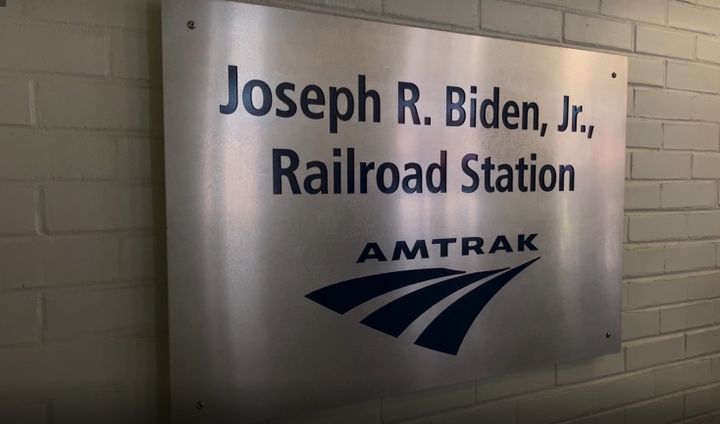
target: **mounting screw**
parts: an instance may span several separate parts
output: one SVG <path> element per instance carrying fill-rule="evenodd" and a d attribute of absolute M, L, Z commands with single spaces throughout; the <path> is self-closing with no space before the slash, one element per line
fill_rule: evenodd
<path fill-rule="evenodd" d="M 605 335 L 605 337 L 609 339 L 610 337 L 611 339 L 611 334 L 610 332 L 606 332 Z"/>
<path fill-rule="evenodd" d="M 616 78 L 617 76 L 618 75 L 614 72 L 611 74 L 612 78 Z"/>
<path fill-rule="evenodd" d="M 195 29 L 195 22 L 194 20 L 190 20 L 188 21 L 187 22 L 187 27 L 191 30 Z"/>
<path fill-rule="evenodd" d="M 196 409 L 199 410 L 200 410 L 204 409 L 205 405 L 206 404 L 202 401 L 197 401 L 195 404 Z"/>

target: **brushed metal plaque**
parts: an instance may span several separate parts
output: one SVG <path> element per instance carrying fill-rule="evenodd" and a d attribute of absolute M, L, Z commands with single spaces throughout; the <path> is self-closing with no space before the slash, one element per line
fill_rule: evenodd
<path fill-rule="evenodd" d="M 172 397 L 175 422 L 209 423 L 252 422 L 297 415 L 340 404 L 618 351 L 620 347 L 621 272 L 627 61 L 625 57 L 216 0 L 164 0 L 163 5 L 164 92 Z"/>

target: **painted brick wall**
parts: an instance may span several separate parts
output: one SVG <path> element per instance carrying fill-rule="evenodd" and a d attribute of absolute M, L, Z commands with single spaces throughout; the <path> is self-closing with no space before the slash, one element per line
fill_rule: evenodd
<path fill-rule="evenodd" d="M 158 423 L 168 416 L 166 287 L 164 249 L 164 221 L 159 1 L 93 0 L 8 0 L 6 8 L 0 8 L 0 423 Z"/>
<path fill-rule="evenodd" d="M 168 408 L 166 290 L 165 274 L 159 0 L 7 0 L 7 8 L 0 8 L 0 423 L 166 422 Z M 419 392 L 360 402 L 297 420 L 310 423 L 668 423 L 719 424 L 720 420 L 720 127 L 720 0 L 268 0 L 261 3 L 418 26 L 621 53 L 630 56 L 629 110 L 626 169 L 626 233 L 624 276 L 623 351 L 594 360 L 553 366 Z"/>

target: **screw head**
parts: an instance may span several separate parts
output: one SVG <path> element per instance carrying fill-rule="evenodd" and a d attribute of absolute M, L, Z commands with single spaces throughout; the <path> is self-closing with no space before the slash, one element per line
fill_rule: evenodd
<path fill-rule="evenodd" d="M 616 78 L 617 76 L 618 75 L 614 72 L 611 74 L 612 78 Z"/>
<path fill-rule="evenodd" d="M 605 337 L 609 339 L 610 337 L 611 339 L 611 334 L 610 332 L 606 332 L 605 335 Z"/>
<path fill-rule="evenodd" d="M 195 29 L 195 21 L 193 20 L 188 20 L 187 23 L 187 27 L 192 30 Z"/>
<path fill-rule="evenodd" d="M 201 401 L 197 401 L 195 404 L 195 406 L 197 410 L 201 410 L 204 409 L 205 405 L 205 402 Z"/>

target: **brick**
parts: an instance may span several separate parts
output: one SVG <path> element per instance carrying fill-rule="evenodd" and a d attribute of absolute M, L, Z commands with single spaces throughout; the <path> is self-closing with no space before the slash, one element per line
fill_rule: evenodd
<path fill-rule="evenodd" d="M 626 50 L 632 50 L 632 25 L 628 23 L 624 23 L 603 19 L 566 13 L 565 18 L 565 40 L 588 44 L 599 45 Z"/>
<path fill-rule="evenodd" d="M 48 21 L 103 26 L 143 29 L 159 29 L 160 21 L 160 9 L 159 0 L 126 0 L 108 1 L 86 0 L 67 0 L 61 4 L 52 0 L 27 0 L 28 11 L 31 18 Z"/>
<path fill-rule="evenodd" d="M 164 265 L 158 261 L 165 255 L 160 251 L 162 243 L 158 242 L 157 237 L 150 235 L 148 236 L 137 236 L 127 237 L 122 240 L 121 261 L 121 277 L 124 279 L 130 279 L 151 278 L 156 275 L 163 275 L 161 269 Z"/>
<path fill-rule="evenodd" d="M 666 29 L 662 29 L 638 26 L 636 30 L 636 51 L 640 52 L 673 57 L 690 59 L 694 59 L 695 43 L 695 36 L 691 34 Z"/>
<path fill-rule="evenodd" d="M 0 363 L 14 365 L 4 367 L 0 377 L 0 396 L 4 398 L 42 399 L 56 396 L 60 393 L 84 387 L 94 388 L 104 385 L 129 386 L 133 379 L 138 381 L 134 385 L 152 389 L 156 388 L 153 384 L 154 377 L 162 372 L 162 365 L 158 365 L 158 353 L 162 343 L 146 338 L 106 338 L 51 343 L 41 346 L 35 345 L 10 349 L 0 349 Z"/>
<path fill-rule="evenodd" d="M 148 130 L 161 128 L 161 118 L 159 110 L 161 100 L 159 90 L 105 83 L 104 82 L 67 79 L 40 80 L 37 98 L 42 123 L 49 127 L 66 128 L 116 129 Z M 68 108 L 67 99 L 73 98 L 73 106 Z"/>
<path fill-rule="evenodd" d="M 674 277 L 643 283 L 630 283 L 627 290 L 628 302 L 628 307 L 634 309 L 642 307 L 653 306 L 683 301 L 687 299 L 687 282 L 681 278 Z"/>
<path fill-rule="evenodd" d="M 717 126 L 712 124 L 683 124 L 667 123 L 663 125 L 664 132 L 663 141 L 663 145 L 665 149 L 679 149 L 706 150 L 717 151 L 720 146 L 720 133 Z"/>
<path fill-rule="evenodd" d="M 631 3 L 624 0 L 604 0 L 601 4 L 601 13 L 607 15 L 629 19 L 635 21 L 641 21 L 653 23 L 664 24 L 666 16 L 667 0 L 633 0 Z"/>
<path fill-rule="evenodd" d="M 716 297 L 720 297 L 720 273 L 714 273 L 699 275 L 686 278 L 687 291 L 689 300 L 701 300 Z"/>
<path fill-rule="evenodd" d="M 715 323 L 720 323 L 720 301 L 716 301 L 715 303 L 714 320 Z"/>
<path fill-rule="evenodd" d="M 720 380 L 720 357 L 716 357 L 712 358 L 712 379 L 715 380 Z"/>
<path fill-rule="evenodd" d="M 428 390 L 389 397 L 383 399 L 383 416 L 384 422 L 390 423 L 463 407 L 475 404 L 475 386 L 474 382 L 466 382 L 432 389 Z"/>
<path fill-rule="evenodd" d="M 159 81 L 162 79 L 161 54 L 161 43 L 159 34 L 137 33 L 133 33 L 116 31 L 112 35 L 111 41 L 112 45 L 112 74 L 116 76 L 135 79 Z"/>
<path fill-rule="evenodd" d="M 625 188 L 625 210 L 642 209 L 655 209 L 660 207 L 660 184 L 652 183 L 626 183 Z"/>
<path fill-rule="evenodd" d="M 119 158 L 117 167 L 118 171 L 118 178 L 123 178 L 164 184 L 164 169 L 162 165 L 164 158 L 163 145 L 161 140 L 141 139 L 136 139 L 121 139 L 118 141 L 119 147 Z"/>
<path fill-rule="evenodd" d="M 652 397 L 654 390 L 654 376 L 651 374 L 638 374 L 640 375 L 622 376 L 607 382 L 597 384 L 592 386 L 594 410 L 608 409 L 617 406 L 634 402 Z"/>
<path fill-rule="evenodd" d="M 646 275 L 659 274 L 663 273 L 664 269 L 665 253 L 663 249 L 657 248 L 645 248 L 641 249 L 626 249 L 623 253 L 623 276 L 629 277 Z"/>
<path fill-rule="evenodd" d="M 537 2 L 560 7 L 564 9 L 574 9 L 595 12 L 599 10 L 600 0 L 534 0 Z"/>
<path fill-rule="evenodd" d="M 344 423 L 351 424 L 382 423 L 381 401 L 370 401 L 366 402 L 335 408 L 305 417 L 289 419 L 273 420 L 269 424 L 325 424 Z"/>
<path fill-rule="evenodd" d="M 720 13 L 706 9 L 674 1 L 669 3 L 668 16 L 668 25 L 688 29 L 694 31 L 712 33 L 718 33 L 720 30 Z"/>
<path fill-rule="evenodd" d="M 118 241 L 113 237 L 74 237 L 70 238 L 47 238 L 8 242 L 0 244 L 0 288 L 14 288 L 77 283 L 109 281 L 116 279 L 118 275 Z"/>
<path fill-rule="evenodd" d="M 720 154 L 715 154 L 695 153 L 693 156 L 693 170 L 692 177 L 695 179 L 720 179 Z"/>
<path fill-rule="evenodd" d="M 562 13 L 555 10 L 494 0 L 487 0 L 482 2 L 481 21 L 481 28 L 493 31 L 509 33 L 538 38 L 557 40 L 562 39 Z"/>
<path fill-rule="evenodd" d="M 665 82 L 665 60 L 652 58 L 639 57 L 629 56 L 629 71 L 628 82 L 631 83 L 651 85 L 658 86 L 664 86 Z"/>
<path fill-rule="evenodd" d="M 650 213 L 648 214 L 634 214 L 629 216 L 629 241 L 653 241 L 679 239 L 687 239 L 688 230 L 685 214 L 668 214 Z"/>
<path fill-rule="evenodd" d="M 635 90 L 630 86 L 629 85 L 627 89 L 626 102 L 627 100 L 626 107 L 627 115 L 629 116 L 633 116 L 635 108 L 634 109 L 635 99 Z"/>
<path fill-rule="evenodd" d="M 622 316 L 622 336 L 623 340 L 630 340 L 659 334 L 659 323 L 660 319 L 658 310 L 650 310 L 648 311 L 624 312 Z"/>
<path fill-rule="evenodd" d="M 720 121 L 720 96 L 706 95 L 697 94 L 692 98 L 691 109 L 691 115 L 692 119 L 711 121 Z"/>
<path fill-rule="evenodd" d="M 693 212 L 689 214 L 688 221 L 688 228 L 690 237 L 703 237 L 720 236 L 720 211 L 713 211 L 711 212 Z"/>
<path fill-rule="evenodd" d="M 668 247 L 665 248 L 665 270 L 668 272 L 674 272 L 694 270 L 714 267 L 716 262 L 715 253 L 715 246 L 711 244 L 687 244 Z"/>
<path fill-rule="evenodd" d="M 634 109 L 635 115 L 642 117 L 659 118 L 663 118 L 686 119 L 690 118 L 692 96 L 688 93 L 665 91 L 649 89 L 635 89 L 635 104 Z"/>
<path fill-rule="evenodd" d="M 28 79 L 11 77 L 0 77 L 0 124 L 27 125 L 31 125 L 30 109 L 29 84 Z"/>
<path fill-rule="evenodd" d="M 660 310 L 661 331 L 665 333 L 683 330 L 690 328 L 705 326 L 713 324 L 714 318 L 714 305 L 711 301 L 692 305 Z"/>
<path fill-rule="evenodd" d="M 31 233 L 35 231 L 35 193 L 34 188 L 31 184 L 17 183 L 0 183 L 0 216 L 0 234 L 4 233 L 8 234 Z"/>
<path fill-rule="evenodd" d="M 23 8 L 23 4 L 21 0 L 6 0 L 3 9 L 0 9 L 0 19 L 7 20 L 16 20 L 21 17 Z"/>
<path fill-rule="evenodd" d="M 627 282 L 623 282 L 622 285 L 621 297 L 621 301 L 622 309 L 624 310 L 629 307 L 628 306 L 628 289 L 629 283 Z"/>
<path fill-rule="evenodd" d="M 71 238 L 58 238 L 45 243 L 37 243 L 36 252 L 38 263 L 44 273 L 41 283 L 45 285 L 51 284 L 56 285 L 83 282 L 96 282 L 111 281 L 118 277 L 118 249 L 117 240 L 113 237 L 73 237 Z"/>
<path fill-rule="evenodd" d="M 48 229 L 52 231 L 91 230 L 123 229 L 130 228 L 148 228 L 154 226 L 154 208 L 153 191 L 151 187 L 109 183 L 59 183 L 49 185 L 46 189 L 46 219 Z"/>
<path fill-rule="evenodd" d="M 28 129 L 0 127 L 0 179 L 50 179 L 59 178 L 98 179 L 115 178 L 128 173 L 122 169 L 128 166 L 129 159 L 119 152 L 117 142 L 111 137 L 100 135 L 52 133 L 43 133 Z"/>
<path fill-rule="evenodd" d="M 476 395 L 478 403 L 503 397 L 535 391 L 555 386 L 555 372 L 554 368 L 543 368 L 535 370 L 482 379 L 476 382 Z"/>
<path fill-rule="evenodd" d="M 680 421 L 683 424 L 713 424 L 713 417 L 708 415 L 706 416 L 700 416 Z"/>
<path fill-rule="evenodd" d="M 36 424 L 45 424 L 48 422 L 49 408 L 48 404 L 39 402 L 31 403 L 24 401 L 18 401 L 20 402 L 0 403 L 0 422 L 9 423 Z"/>
<path fill-rule="evenodd" d="M 518 424 L 543 424 L 573 418 L 588 413 L 592 408 L 592 398 L 591 391 L 585 387 L 580 389 L 563 391 L 518 401 Z"/>
<path fill-rule="evenodd" d="M 671 183 L 662 183 L 662 207 L 667 208 L 694 207 L 710 207 L 718 205 L 717 196 L 717 184 L 714 182 L 675 182 Z"/>
<path fill-rule="evenodd" d="M 406 424 L 465 424 L 471 422 L 501 424 L 516 424 L 516 413 L 515 402 L 511 401 L 483 405 L 467 408 L 419 419 L 420 420 L 405 421 Z M 341 421 L 335 421 L 334 424 Z"/>
<path fill-rule="evenodd" d="M 715 328 L 713 329 L 696 331 L 687 333 L 687 339 L 686 356 L 691 357 L 708 354 L 720 351 L 720 328 Z"/>
<path fill-rule="evenodd" d="M 578 361 L 573 363 L 558 365 L 557 370 L 557 384 L 567 384 L 590 380 L 609 375 L 621 373 L 624 371 L 624 352 L 622 352 L 602 356 L 588 360 Z"/>
<path fill-rule="evenodd" d="M 615 424 L 619 423 L 624 422 L 624 410 L 620 409 L 616 409 L 611 411 L 599 413 L 575 420 L 570 421 L 569 423 L 574 424 Z"/>
<path fill-rule="evenodd" d="M 631 119 L 628 119 L 627 124 L 627 134 L 626 143 L 628 147 L 661 148 L 663 134 L 662 125 L 660 122 Z"/>
<path fill-rule="evenodd" d="M 478 8 L 478 2 L 474 0 L 462 0 L 451 2 L 441 3 L 431 0 L 386 0 L 384 4 L 384 14 L 403 16 L 414 18 L 421 20 L 456 25 L 463 27 L 477 28 L 479 23 Z"/>
<path fill-rule="evenodd" d="M 714 386 L 712 387 L 704 388 L 685 393 L 685 402 L 686 416 L 694 416 L 718 409 L 718 399 L 720 399 L 720 386 Z"/>
<path fill-rule="evenodd" d="M 326 2 L 332 7 L 340 8 L 353 9 L 371 12 L 376 13 L 381 13 L 382 7 L 381 0 L 330 0 Z"/>
<path fill-rule="evenodd" d="M 713 38 L 701 36 L 698 36 L 697 43 L 697 55 L 698 59 L 718 63 L 720 63 L 720 40 Z"/>
<path fill-rule="evenodd" d="M 109 48 L 105 35 L 98 32 L 66 27 L 42 25 L 24 25 L 14 24 L 0 26 L 0 55 L 3 59 L 0 65 L 1 69 L 62 72 L 71 73 L 97 75 L 104 75 L 109 65 L 107 60 Z"/>
<path fill-rule="evenodd" d="M 14 402 L 10 403 L 0 403 L 0 422 L 6 423 L 39 424 L 45 424 L 48 422 L 47 418 L 47 405 L 42 403 Z"/>
<path fill-rule="evenodd" d="M 626 367 L 628 371 L 649 367 L 679 360 L 683 358 L 685 345 L 683 335 L 669 337 L 628 343 L 625 348 L 626 356 Z"/>
<path fill-rule="evenodd" d="M 720 0 L 696 0 L 697 4 L 700 5 L 716 8 L 720 8 Z"/>
<path fill-rule="evenodd" d="M 624 218 L 623 227 L 623 241 L 628 241 L 629 227 L 629 220 L 627 216 L 627 214 Z"/>
<path fill-rule="evenodd" d="M 39 284 L 43 279 L 44 272 L 42 265 L 38 263 L 36 250 L 39 243 L 34 240 L 30 241 L 12 242 L 0 244 L 0 289 L 19 288 L 35 284 Z"/>
<path fill-rule="evenodd" d="M 704 361 L 691 363 L 662 369 L 655 371 L 655 377 L 656 395 L 662 395 L 710 383 L 711 379 L 711 363 L 708 359 Z"/>
<path fill-rule="evenodd" d="M 48 338 L 62 338 L 78 335 L 136 328 L 151 328 L 155 321 L 155 316 L 158 310 L 156 303 L 156 289 L 152 287 L 131 287 L 114 289 L 77 289 L 46 293 L 46 334 Z"/>
<path fill-rule="evenodd" d="M 691 173 L 691 155 L 686 153 L 664 152 L 659 152 L 650 151 L 646 152 L 634 152 L 632 158 L 632 178 L 659 179 L 682 179 L 690 177 Z"/>
<path fill-rule="evenodd" d="M 126 388 L 108 386 L 93 389 L 77 390 L 59 394 L 52 399 L 52 415 L 54 423 L 65 424 L 93 422 L 98 417 L 104 417 L 103 422 L 109 424 L 148 422 L 142 418 L 143 413 L 143 408 L 147 408 L 147 401 L 132 399 Z"/>
<path fill-rule="evenodd" d="M 2 334 L 2 338 L 0 338 L 0 347 L 36 342 L 39 340 L 38 317 L 38 299 L 37 294 L 25 292 L 10 292 L 8 293 L 0 293 L 0 334 Z"/>
<path fill-rule="evenodd" d="M 670 88 L 716 93 L 720 92 L 720 68 L 716 66 L 686 62 L 681 62 L 669 61 L 667 67 L 667 87 Z"/>
<path fill-rule="evenodd" d="M 628 179 L 631 177 L 632 154 L 631 152 L 630 152 L 626 152 L 625 155 L 625 178 Z"/>
<path fill-rule="evenodd" d="M 625 411 L 625 422 L 639 424 L 662 424 L 675 422 L 683 417 L 684 409 L 684 396 L 681 394 L 674 396 L 650 401 L 628 407 Z"/>

